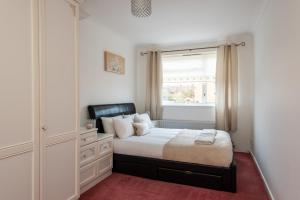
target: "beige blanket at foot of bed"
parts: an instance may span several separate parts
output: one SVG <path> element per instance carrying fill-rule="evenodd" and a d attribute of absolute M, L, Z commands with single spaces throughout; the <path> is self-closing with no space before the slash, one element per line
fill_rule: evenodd
<path fill-rule="evenodd" d="M 197 137 L 197 133 L 188 132 L 182 132 L 178 133 L 176 137 L 172 138 L 168 143 L 164 145 L 163 152 L 163 159 L 170 160 L 207 165 L 226 167 L 229 167 L 232 161 L 233 156 L 231 139 L 228 133 L 222 131 L 218 131 L 216 135 L 214 144 L 210 145 L 205 145 L 195 144 L 195 138 Z"/>

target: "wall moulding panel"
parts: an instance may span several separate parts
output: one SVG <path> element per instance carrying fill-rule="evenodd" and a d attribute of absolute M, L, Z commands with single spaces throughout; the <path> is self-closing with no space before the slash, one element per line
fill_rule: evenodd
<path fill-rule="evenodd" d="M 63 134 L 56 136 L 52 136 L 48 138 L 47 139 L 46 145 L 47 147 L 62 143 L 63 143 L 73 140 L 77 139 L 77 138 L 76 134 L 73 134 L 77 132 L 71 132 L 69 133 Z"/>
<path fill-rule="evenodd" d="M 17 144 L 5 147 L 0 148 L 0 160 L 2 160 L 10 157 L 15 156 L 29 152 L 32 152 L 33 150 L 33 142 L 24 142 L 26 143 Z"/>

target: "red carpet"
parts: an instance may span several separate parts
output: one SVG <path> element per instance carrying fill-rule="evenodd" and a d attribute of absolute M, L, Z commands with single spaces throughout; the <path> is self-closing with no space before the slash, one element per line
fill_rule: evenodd
<path fill-rule="evenodd" d="M 80 200 L 269 200 L 269 199 L 265 190 L 263 182 L 250 155 L 243 153 L 236 153 L 237 169 L 237 193 L 232 193 L 216 191 L 207 189 L 157 181 L 136 177 L 115 173 L 111 176 L 88 191 L 81 196 Z"/>

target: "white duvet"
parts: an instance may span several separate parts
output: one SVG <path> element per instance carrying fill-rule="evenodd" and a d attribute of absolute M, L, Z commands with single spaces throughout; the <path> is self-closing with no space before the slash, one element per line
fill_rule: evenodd
<path fill-rule="evenodd" d="M 152 128 L 149 134 L 142 136 L 132 136 L 128 138 L 124 139 L 114 138 L 114 153 L 121 154 L 163 159 L 163 149 L 165 144 L 169 142 L 169 140 L 175 137 L 183 129 L 174 129 L 156 128 Z M 210 165 L 217 166 L 226 167 L 230 166 L 233 157 L 233 153 L 231 139 L 228 133 L 222 131 L 218 131 L 215 140 L 214 144 L 210 145 L 201 145 L 201 148 L 203 148 L 203 152 L 199 157 L 200 162 L 198 164 Z"/>

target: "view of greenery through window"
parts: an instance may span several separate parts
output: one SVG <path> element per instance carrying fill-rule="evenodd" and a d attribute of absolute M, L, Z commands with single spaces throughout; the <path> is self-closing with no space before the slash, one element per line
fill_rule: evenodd
<path fill-rule="evenodd" d="M 187 55 L 165 55 L 162 57 L 163 71 L 163 82 L 162 95 L 163 105 L 198 105 L 215 104 L 216 82 L 216 54 L 215 50 L 210 52 L 203 52 L 195 54 Z"/>

